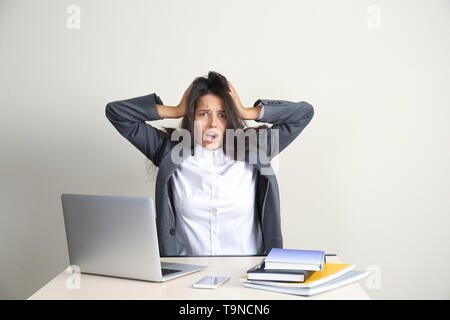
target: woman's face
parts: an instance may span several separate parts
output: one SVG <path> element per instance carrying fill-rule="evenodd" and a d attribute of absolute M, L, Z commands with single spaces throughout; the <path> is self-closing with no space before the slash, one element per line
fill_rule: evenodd
<path fill-rule="evenodd" d="M 199 143 L 205 148 L 209 150 L 214 150 L 221 146 L 227 125 L 226 113 L 221 98 L 213 94 L 202 95 L 198 100 L 195 113 L 194 124 L 199 133 L 198 139 L 202 140 L 197 142 Z"/>

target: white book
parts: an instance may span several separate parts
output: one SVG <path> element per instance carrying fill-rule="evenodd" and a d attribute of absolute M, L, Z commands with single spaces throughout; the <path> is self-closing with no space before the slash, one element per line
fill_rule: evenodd
<path fill-rule="evenodd" d="M 305 287 L 283 287 L 271 285 L 263 285 L 246 282 L 243 283 L 245 287 L 264 290 L 277 292 L 297 295 L 306 296 L 310 296 L 335 289 L 349 284 L 360 280 L 368 276 L 368 271 L 350 271 L 339 277 L 327 282 L 317 286 L 309 288 Z"/>

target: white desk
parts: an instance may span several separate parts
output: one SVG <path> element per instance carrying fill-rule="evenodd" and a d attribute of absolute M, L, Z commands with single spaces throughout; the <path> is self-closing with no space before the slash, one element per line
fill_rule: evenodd
<path fill-rule="evenodd" d="M 162 283 L 158 283 L 86 274 L 81 274 L 80 289 L 69 289 L 66 283 L 71 275 L 64 270 L 58 275 L 29 298 L 38 300 L 47 299 L 117 299 L 121 300 L 128 299 L 197 300 L 214 300 L 218 299 L 229 300 L 253 300 L 328 299 L 371 299 L 357 282 L 334 290 L 310 297 L 305 297 L 260 290 L 243 287 L 243 283 L 239 280 L 240 276 L 245 275 L 246 271 L 258 263 L 263 257 L 222 257 L 162 258 L 161 261 L 208 265 L 207 269 Z M 232 277 L 226 283 L 216 289 L 198 289 L 192 288 L 192 284 L 209 274 L 224 274 Z M 327 262 L 341 263 L 338 257 L 327 257 Z"/>

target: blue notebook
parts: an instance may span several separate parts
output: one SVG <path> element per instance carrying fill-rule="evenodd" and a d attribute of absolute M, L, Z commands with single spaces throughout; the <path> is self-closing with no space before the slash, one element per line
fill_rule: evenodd
<path fill-rule="evenodd" d="M 281 269 L 316 271 L 322 270 L 325 259 L 325 252 L 318 250 L 300 250 L 290 249 L 272 248 L 271 250 L 265 259 L 265 269 Z"/>

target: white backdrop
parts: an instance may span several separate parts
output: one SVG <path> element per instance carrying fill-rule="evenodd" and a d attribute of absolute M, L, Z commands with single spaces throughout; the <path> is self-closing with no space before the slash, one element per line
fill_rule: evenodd
<path fill-rule="evenodd" d="M 166 105 L 176 105 L 192 79 L 213 70 L 222 73 L 232 82 L 244 104 L 251 107 L 258 98 L 309 101 L 315 108 L 315 117 L 305 131 L 277 158 L 285 248 L 320 249 L 339 254 L 344 262 L 357 264 L 358 268 L 375 270 L 376 278 L 360 282 L 374 299 L 450 299 L 450 277 L 447 271 L 450 260 L 449 138 L 450 74 L 450 1 L 444 1 L 269 1 L 80 1 L 1 1 L 0 6 L 0 51 L 1 161 L 0 200 L 0 299 L 27 298 L 69 265 L 60 198 L 62 192 L 139 196 L 154 196 L 154 176 L 148 174 L 148 162 L 141 153 L 117 133 L 104 116 L 106 102 L 157 92 Z M 155 121 L 156 126 L 179 125 L 179 120 Z"/>

